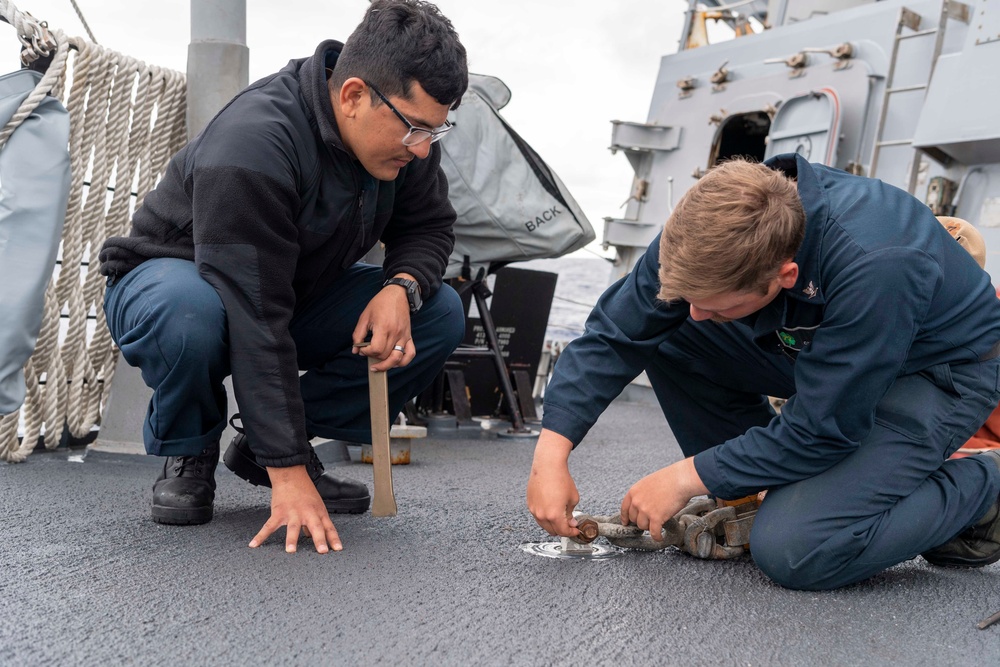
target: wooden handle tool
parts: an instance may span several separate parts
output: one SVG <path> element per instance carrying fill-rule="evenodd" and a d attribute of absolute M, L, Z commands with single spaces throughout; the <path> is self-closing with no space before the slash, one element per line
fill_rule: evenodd
<path fill-rule="evenodd" d="M 372 503 L 372 516 L 379 517 L 395 516 L 398 512 L 393 490 L 390 448 L 390 429 L 389 420 L 387 374 L 383 371 L 371 371 L 372 360 L 368 359 L 368 375 L 372 438 L 372 450 L 374 485 L 374 497 Z M 367 343 L 357 346 L 364 347 Z"/>

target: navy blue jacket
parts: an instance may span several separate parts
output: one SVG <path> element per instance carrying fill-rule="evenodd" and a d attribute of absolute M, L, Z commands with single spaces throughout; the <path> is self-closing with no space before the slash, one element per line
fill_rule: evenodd
<path fill-rule="evenodd" d="M 805 240 L 794 260 L 799 266 L 799 280 L 763 309 L 739 321 L 753 329 L 755 342 L 765 351 L 794 356 L 795 394 L 766 428 L 756 428 L 695 456 L 695 467 L 712 493 L 731 498 L 811 477 L 827 469 L 854 450 L 873 427 L 876 406 L 897 377 L 919 372 L 937 364 L 974 362 L 1000 339 L 1000 304 L 989 277 L 937 221 L 928 208 L 907 193 L 878 181 L 808 162 L 796 155 L 781 155 L 765 163 L 795 178 L 806 215 Z M 546 392 L 543 425 L 578 444 L 607 406 L 648 364 L 660 345 L 689 317 L 689 304 L 682 301 L 668 305 L 658 300 L 659 236 L 629 274 L 606 290 L 588 319 L 585 335 L 573 341 L 560 357 Z"/>
<path fill-rule="evenodd" d="M 427 159 L 411 161 L 392 182 L 378 182 L 347 152 L 337 129 L 327 83 L 327 70 L 334 67 L 343 44 L 331 40 L 320 44 L 312 57 L 293 61 L 275 74 L 253 84 L 236 96 L 195 139 L 173 157 L 163 178 L 134 215 L 129 236 L 108 238 L 100 253 L 102 275 L 122 275 L 149 258 L 174 257 L 195 261 L 201 276 L 219 292 L 227 313 L 233 383 L 243 422 L 261 465 L 283 467 L 307 463 L 309 455 L 295 344 L 287 328 L 292 317 L 328 288 L 347 268 L 362 258 L 380 239 L 386 244 L 385 274 L 406 272 L 416 277 L 425 300 L 437 291 L 454 244 L 455 213 L 448 199 L 447 181 L 440 167 L 440 147 L 435 143 Z"/>

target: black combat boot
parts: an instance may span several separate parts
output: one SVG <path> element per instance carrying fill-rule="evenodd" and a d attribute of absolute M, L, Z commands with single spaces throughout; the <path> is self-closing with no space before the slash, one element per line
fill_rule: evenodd
<path fill-rule="evenodd" d="M 369 508 L 370 496 L 367 488 L 363 483 L 344 478 L 338 478 L 327 472 L 313 449 L 310 446 L 310 460 L 306 465 L 307 471 L 329 512 L 334 513 L 363 513 Z M 260 465 L 250 448 L 245 434 L 239 432 L 233 439 L 224 456 L 225 465 L 239 477 L 257 486 L 271 487 L 271 482 L 265 467 Z"/>
<path fill-rule="evenodd" d="M 200 455 L 169 457 L 165 461 L 163 469 L 153 486 L 152 517 L 153 521 L 161 524 L 184 525 L 194 525 L 207 523 L 212 519 L 214 495 L 216 486 L 214 474 L 219 458 L 219 447 L 217 443 L 203 451 Z"/>
<path fill-rule="evenodd" d="M 982 567 L 1000 561 L 1000 496 L 998 499 L 980 520 L 944 544 L 921 554 L 929 563 L 940 566 L 963 567 Z M 1000 468 L 1000 451 L 992 450 L 985 453 L 977 455 L 989 459 Z"/>

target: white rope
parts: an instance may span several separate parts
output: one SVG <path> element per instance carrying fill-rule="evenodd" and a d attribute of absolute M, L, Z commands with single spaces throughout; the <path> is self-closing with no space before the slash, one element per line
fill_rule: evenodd
<path fill-rule="evenodd" d="M 67 38 L 59 31 L 47 32 L 58 45 L 53 61 L 38 87 L 27 99 L 36 101 L 22 117 L 27 117 L 48 91 L 60 96 L 70 115 L 70 155 L 72 180 L 62 239 L 62 266 L 46 290 L 43 323 L 34 354 L 25 366 L 27 393 L 21 412 L 24 422 L 23 441 L 17 443 L 18 412 L 0 418 L 0 460 L 21 461 L 36 447 L 44 430 L 48 449 L 56 447 L 65 426 L 73 437 L 84 438 L 97 423 L 113 376 L 117 354 L 103 316 L 104 279 L 98 272 L 97 254 L 106 237 L 127 234 L 131 216 L 186 138 L 184 74 L 144 63 L 79 38 Z M 0 0 L 0 12 L 21 34 L 33 35 L 30 26 L 19 28 L 19 13 L 5 0 Z M 96 314 L 96 326 L 91 340 L 87 341 L 87 314 Z M 69 313 L 66 335 L 59 341 L 60 312 Z M 15 126 L 0 130 L 0 147 Z M 69 74 L 73 83 L 67 96 L 61 96 Z M 133 207 L 131 192 L 139 193 Z M 90 186 L 83 185 L 89 175 Z"/>
<path fill-rule="evenodd" d="M 82 11 L 75 0 L 70 0 L 72 6 L 75 11 L 91 42 L 97 44 L 99 43 L 86 20 Z"/>

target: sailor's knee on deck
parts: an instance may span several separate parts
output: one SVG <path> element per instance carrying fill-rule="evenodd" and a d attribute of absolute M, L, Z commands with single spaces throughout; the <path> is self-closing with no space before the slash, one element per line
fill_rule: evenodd
<path fill-rule="evenodd" d="M 836 588 L 837 584 L 829 579 L 832 561 L 822 557 L 822 546 L 827 537 L 807 528 L 806 524 L 792 511 L 775 512 L 773 505 L 770 512 L 759 512 L 755 518 L 751 534 L 750 550 L 756 564 L 770 579 L 787 588 L 803 590 L 823 590 Z"/>

